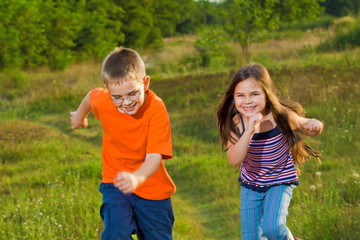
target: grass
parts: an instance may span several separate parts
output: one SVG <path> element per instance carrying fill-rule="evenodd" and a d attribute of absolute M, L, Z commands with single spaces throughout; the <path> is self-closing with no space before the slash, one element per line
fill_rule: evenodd
<path fill-rule="evenodd" d="M 101 198 L 98 188 L 101 178 L 101 142 L 102 132 L 100 122 L 89 116 L 89 128 L 71 132 L 69 121 L 69 111 L 75 110 L 83 97 L 91 88 L 101 86 L 100 63 L 90 63 L 73 65 L 64 72 L 51 72 L 46 70 L 33 72 L 17 72 L 11 71 L 0 73 L 0 205 L 0 233 L 2 239 L 99 239 L 103 226 L 99 213 Z M 288 225 L 294 235 L 307 239 L 356 239 L 360 237 L 360 164 L 358 160 L 360 145 L 360 124 L 359 63 L 360 49 L 356 48 L 336 52 L 318 53 L 309 47 L 317 45 L 329 29 L 310 29 L 307 37 L 276 39 L 252 45 L 253 61 L 263 63 L 268 69 L 282 97 L 300 100 L 309 116 L 323 120 L 325 124 L 324 132 L 314 139 L 320 142 L 313 146 L 323 151 L 322 164 L 313 159 L 302 167 L 301 183 L 295 190 L 289 210 Z M 152 79 L 150 87 L 164 100 L 168 110 L 172 126 L 174 158 L 166 162 L 166 166 L 177 187 L 177 191 L 172 198 L 175 215 L 174 239 L 240 239 L 240 233 L 238 173 L 227 163 L 226 155 L 221 148 L 216 126 L 215 110 L 222 94 L 236 69 L 245 62 L 240 58 L 234 61 L 234 65 L 217 69 L 179 70 L 179 64 L 184 56 L 191 54 L 191 47 L 197 37 L 167 39 L 164 49 L 160 50 L 155 54 L 145 53 L 150 64 L 149 71 Z M 238 46 L 234 45 L 234 52 L 239 50 Z M 170 59 L 166 52 L 172 53 Z"/>

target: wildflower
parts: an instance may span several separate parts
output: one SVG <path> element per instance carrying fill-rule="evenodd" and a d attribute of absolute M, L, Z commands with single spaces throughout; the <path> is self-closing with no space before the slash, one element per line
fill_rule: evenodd
<path fill-rule="evenodd" d="M 352 175 L 354 178 L 359 178 L 360 176 L 357 172 L 354 171 Z"/>
<path fill-rule="evenodd" d="M 316 176 L 321 176 L 322 173 L 318 171 L 317 173 L 316 171 Z"/>
<path fill-rule="evenodd" d="M 316 191 L 316 186 L 315 185 L 311 185 L 310 188 L 310 189 L 314 191 L 315 189 Z"/>

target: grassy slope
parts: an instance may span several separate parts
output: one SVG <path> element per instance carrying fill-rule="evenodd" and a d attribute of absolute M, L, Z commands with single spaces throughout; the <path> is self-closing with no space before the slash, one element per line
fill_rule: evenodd
<path fill-rule="evenodd" d="M 75 109 L 88 90 L 102 84 L 99 75 L 100 67 L 98 63 L 73 66 L 64 73 L 39 72 L 33 73 L 7 73 L 1 75 L 2 89 L 0 124 L 0 154 L 2 163 L 0 167 L 0 235 L 6 239 L 98 239 L 102 228 L 102 223 L 98 213 L 102 196 L 97 192 L 101 169 L 101 124 L 90 115 L 88 130 L 70 131 L 68 111 Z M 316 138 L 321 143 L 315 146 L 323 151 L 322 165 L 313 160 L 303 167 L 300 186 L 296 188 L 289 212 L 288 225 L 295 235 L 307 239 L 355 239 L 360 237 L 360 202 L 359 129 L 360 110 L 359 81 L 359 49 L 348 52 L 317 55 L 290 50 L 302 49 L 304 38 L 307 45 L 316 44 L 325 33 L 313 31 L 311 40 L 305 36 L 259 43 L 253 46 L 253 59 L 269 67 L 273 79 L 283 96 L 299 100 L 304 106 L 309 116 L 321 119 L 325 122 L 325 129 L 322 135 Z M 172 61 L 169 66 L 174 66 L 179 59 L 166 57 L 167 51 L 175 54 L 182 49 L 191 49 L 192 38 L 167 42 L 167 48 L 155 55 L 149 55 L 150 73 L 153 77 L 151 87 L 166 103 L 172 123 L 174 158 L 166 163 L 167 169 L 177 185 L 177 192 L 172 199 L 176 217 L 174 239 L 238 239 L 240 235 L 238 174 L 227 164 L 226 155 L 221 149 L 216 128 L 215 110 L 221 96 L 231 78 L 233 70 L 209 70 L 208 73 L 199 71 L 189 76 L 179 76 L 169 71 L 164 74 L 154 66 L 161 66 L 166 70 L 166 64 L 158 64 L 165 59 Z"/>

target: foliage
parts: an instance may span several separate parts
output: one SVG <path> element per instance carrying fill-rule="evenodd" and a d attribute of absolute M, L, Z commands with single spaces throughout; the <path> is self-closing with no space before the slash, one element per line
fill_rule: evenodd
<path fill-rule="evenodd" d="M 329 15 L 333 6 L 339 6 L 338 11 L 346 10 L 341 15 L 355 12 L 360 8 L 357 0 L 303 0 L 299 1 L 285 0 L 229 0 L 219 1 L 201 0 L 197 1 L 187 0 L 174 1 L 166 0 L 111 0 L 107 1 L 95 0 L 30 0 L 21 0 L 15 1 L 5 0 L 0 2 L 0 68 L 30 69 L 45 66 L 54 70 L 66 69 L 71 63 L 95 59 L 102 60 L 106 54 L 117 46 L 131 47 L 140 50 L 152 48 L 157 49 L 163 47 L 163 38 L 179 35 L 185 33 L 194 33 L 199 29 L 210 28 L 223 29 L 241 46 L 243 54 L 247 60 L 251 59 L 249 49 L 252 43 L 267 40 L 271 34 L 266 34 L 278 28 L 290 30 L 297 29 L 302 30 L 323 27 L 328 27 L 333 24 L 334 19 L 328 16 L 309 22 L 321 13 L 321 5 Z M 204 62 L 200 65 L 206 65 L 206 55 L 214 55 L 213 46 L 208 47 L 211 52 L 207 54 L 199 42 L 197 48 Z M 200 35 L 205 34 L 200 31 Z"/>
<path fill-rule="evenodd" d="M 152 10 L 152 14 L 154 21 L 154 25 L 159 28 L 161 32 L 163 37 L 167 37 L 174 36 L 177 30 L 177 26 L 182 24 L 189 19 L 193 17 L 191 16 L 194 6 L 194 0 L 180 0 L 176 1 L 162 0 L 150 0 L 150 9 Z"/>
<path fill-rule="evenodd" d="M 311 0 L 293 1 L 287 0 L 283 1 L 275 0 L 256 0 L 252 1 L 248 0 L 227 0 L 225 5 L 228 10 L 227 14 L 228 24 L 226 29 L 232 37 L 241 44 L 243 54 L 247 58 L 249 58 L 249 53 L 248 51 L 250 44 L 258 33 L 265 29 L 276 29 L 279 25 L 281 21 L 293 21 L 303 19 L 313 19 L 320 14 L 320 7 L 317 0 Z"/>
<path fill-rule="evenodd" d="M 285 0 L 231 0 L 219 1 L 201 0 L 197 1 L 189 0 L 172 1 L 168 0 L 111 0 L 107 1 L 95 0 L 30 0 L 21 0 L 15 1 L 5 0 L 0 2 L 0 68 L 31 69 L 43 66 L 56 70 L 66 69 L 71 63 L 96 59 L 101 60 L 113 49 L 117 46 L 131 47 L 140 50 L 152 48 L 157 49 L 163 46 L 163 38 L 179 35 L 185 33 L 195 33 L 198 29 L 209 28 L 224 29 L 237 42 L 241 45 L 243 54 L 248 60 L 250 43 L 260 40 L 266 40 L 266 31 L 272 31 L 284 22 L 290 23 L 295 22 L 303 24 L 302 19 L 312 19 L 320 13 L 319 0 L 303 0 L 299 1 Z M 331 25 L 331 19 L 324 19 L 321 25 Z M 213 53 L 200 53 L 204 55 L 212 55 Z M 352 0 L 341 0 L 345 3 Z M 317 26 L 310 26 L 306 28 L 313 28 Z M 354 8 L 359 5 L 353 4 Z"/>
<path fill-rule="evenodd" d="M 38 2 L 28 2 L 25 0 L 20 0 L 18 1 L 1 1 L 0 4 L 0 51 L 0 68 L 11 67 L 18 67 L 22 66 L 29 67 L 40 65 L 46 63 L 47 60 L 41 55 L 47 47 L 47 40 L 43 33 L 45 32 L 45 28 L 44 24 L 38 16 L 40 14 Z"/>
<path fill-rule="evenodd" d="M 0 69 L 9 68 L 36 68 L 40 66 L 47 66 L 54 70 L 67 68 L 69 64 L 80 61 L 87 60 L 91 58 L 102 59 L 113 49 L 117 46 L 134 47 L 132 48 L 157 47 L 161 45 L 163 36 L 170 36 L 176 34 L 178 24 L 182 23 L 193 17 L 193 0 L 184 0 L 175 2 L 166 0 L 159 1 L 135 0 L 131 1 L 119 0 L 102 1 L 98 0 L 82 0 L 78 1 L 70 0 L 21 0 L 15 1 L 5 0 L 0 2 Z"/>
<path fill-rule="evenodd" d="M 333 25 L 335 23 L 336 17 L 328 15 L 322 15 L 315 19 L 311 20 L 296 22 L 290 23 L 284 22 L 280 24 L 279 25 L 279 30 L 282 31 L 294 31 L 299 30 L 304 31 L 308 30 L 321 28 L 323 29 L 327 29 Z"/>
<path fill-rule="evenodd" d="M 123 8 L 117 5 L 112 1 L 90 0 L 92 1 L 88 1 L 79 8 L 81 15 L 81 19 L 79 23 L 82 27 L 78 32 L 78 34 L 74 41 L 73 51 L 76 52 L 76 57 L 77 61 L 86 60 L 90 57 L 94 57 L 99 59 L 103 59 L 107 53 L 120 43 L 124 41 L 125 38 L 123 30 L 123 24 L 119 19 L 125 14 Z"/>
<path fill-rule="evenodd" d="M 124 15 L 118 16 L 123 25 L 123 29 L 125 38 L 123 42 L 120 43 L 126 46 L 131 46 L 134 48 L 139 48 L 144 46 L 152 39 L 147 39 L 150 33 L 153 26 L 153 20 L 149 11 L 148 6 L 148 1 L 144 0 L 126 1 L 128 0 L 115 0 L 116 4 L 120 7 L 124 9 Z"/>
<path fill-rule="evenodd" d="M 273 22 L 271 18 L 271 9 L 275 6 L 275 2 L 270 0 L 265 1 L 263 5 L 258 1 L 235 0 L 233 1 L 228 1 L 228 5 L 229 11 L 228 15 L 229 23 L 227 26 L 227 31 L 239 42 L 242 47 L 243 54 L 248 58 L 248 50 L 250 42 L 256 33 L 266 28 L 271 26 Z"/>
<path fill-rule="evenodd" d="M 360 46 L 360 19 L 359 17 L 356 21 L 351 19 L 349 20 L 338 23 L 335 30 L 335 36 L 330 38 L 323 42 L 318 45 L 316 49 L 323 52 L 328 51 L 336 50 L 337 51 L 345 50 L 353 47 Z"/>
<path fill-rule="evenodd" d="M 204 28 L 197 31 L 200 35 L 200 39 L 196 40 L 194 44 L 194 54 L 192 57 L 184 59 L 184 63 L 190 62 L 193 66 L 193 68 L 203 67 L 206 68 L 214 66 L 221 69 L 221 65 L 226 64 L 227 51 L 231 46 L 227 45 L 225 32 L 220 29 L 216 28 Z"/>
<path fill-rule="evenodd" d="M 340 17 L 351 15 L 356 16 L 360 13 L 360 2 L 357 0 L 326 0 L 321 3 L 321 6 L 325 8 L 324 12 L 331 15 L 335 16 Z"/>

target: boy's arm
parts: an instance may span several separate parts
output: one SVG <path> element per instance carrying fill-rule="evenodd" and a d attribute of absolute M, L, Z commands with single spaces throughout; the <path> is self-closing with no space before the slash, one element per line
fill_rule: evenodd
<path fill-rule="evenodd" d="M 322 122 L 314 118 L 308 118 L 302 117 L 298 115 L 294 112 L 290 110 L 288 110 L 290 124 L 293 130 L 298 131 L 303 134 L 311 137 L 319 135 L 322 131 L 324 126 Z"/>
<path fill-rule="evenodd" d="M 82 127 L 84 128 L 87 127 L 88 123 L 87 116 L 91 110 L 91 103 L 90 96 L 91 90 L 84 98 L 80 104 L 78 108 L 75 112 L 70 112 L 70 118 L 72 129 L 72 130 L 76 130 L 77 128 Z"/>
<path fill-rule="evenodd" d="M 135 189 L 147 179 L 153 175 L 158 169 L 162 160 L 162 155 L 158 153 L 151 153 L 146 155 L 145 161 L 136 171 L 132 173 L 123 171 L 118 173 L 118 174 L 115 180 L 115 184 L 114 185 L 121 191 L 126 194 L 132 193 Z"/>

